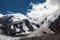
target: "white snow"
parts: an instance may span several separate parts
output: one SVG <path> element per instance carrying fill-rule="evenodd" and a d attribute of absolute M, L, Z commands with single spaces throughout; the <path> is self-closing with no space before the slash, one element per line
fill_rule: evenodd
<path fill-rule="evenodd" d="M 14 21 L 20 21 L 24 19 L 26 19 L 28 18 L 24 15 L 20 13 L 16 13 L 14 14 L 10 14 L 14 16 L 12 19 Z"/>
<path fill-rule="evenodd" d="M 16 31 L 19 32 L 21 30 L 18 28 L 16 28 Z"/>
<path fill-rule="evenodd" d="M 4 16 L 4 15 L 0 13 L 0 18 Z"/>

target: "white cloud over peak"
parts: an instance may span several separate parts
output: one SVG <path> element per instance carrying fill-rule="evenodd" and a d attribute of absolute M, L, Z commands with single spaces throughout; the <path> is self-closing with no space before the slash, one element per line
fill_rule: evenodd
<path fill-rule="evenodd" d="M 32 5 L 32 9 L 31 10 L 27 9 L 31 12 L 27 12 L 27 16 L 31 18 L 33 19 L 31 20 L 35 19 L 33 20 L 38 20 L 34 22 L 37 22 L 38 21 L 38 22 L 43 20 L 45 18 L 50 15 L 57 14 L 55 13 L 59 8 L 58 4 L 54 5 L 50 3 L 52 2 L 49 0 L 47 0 L 45 3 L 41 4 L 42 3 L 36 4 L 32 3 L 29 5 Z"/>

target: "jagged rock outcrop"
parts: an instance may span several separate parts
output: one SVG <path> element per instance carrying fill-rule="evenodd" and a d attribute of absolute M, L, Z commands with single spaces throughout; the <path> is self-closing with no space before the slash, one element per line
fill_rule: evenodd
<path fill-rule="evenodd" d="M 49 28 L 56 33 L 60 33 L 60 16 L 58 16 L 58 17 L 55 21 L 51 23 Z"/>

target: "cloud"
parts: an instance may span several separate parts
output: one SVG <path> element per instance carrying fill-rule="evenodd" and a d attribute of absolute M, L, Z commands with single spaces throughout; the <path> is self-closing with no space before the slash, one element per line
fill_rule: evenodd
<path fill-rule="evenodd" d="M 27 16 L 31 18 L 33 19 L 31 20 L 35 20 L 36 23 L 43 20 L 45 18 L 51 15 L 55 16 L 52 14 L 56 14 L 56 12 L 59 8 L 58 4 L 54 5 L 50 3 L 52 2 L 49 0 L 47 0 L 45 3 L 41 4 L 42 3 L 36 4 L 32 3 L 29 5 L 32 5 L 32 9 L 31 10 L 27 9 L 31 12 L 27 12 Z"/>

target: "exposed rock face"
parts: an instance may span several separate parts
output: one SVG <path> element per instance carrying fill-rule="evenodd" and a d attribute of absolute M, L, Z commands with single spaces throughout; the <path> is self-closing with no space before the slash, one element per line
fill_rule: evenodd
<path fill-rule="evenodd" d="M 14 16 L 2 16 L 4 17 L 0 18 L 0 22 L 2 22 L 0 24 L 2 24 L 0 27 L 1 30 L 3 30 L 4 34 L 9 35 L 11 34 L 9 32 L 11 31 L 12 32 L 10 28 L 12 24 L 12 20 L 9 20 Z"/>
<path fill-rule="evenodd" d="M 15 22 L 11 19 L 15 16 L 10 15 L 12 16 L 7 15 L 9 16 L 4 16 L 1 18 L 0 19 L 0 24 L 3 24 L 1 25 L 0 26 L 1 31 L 2 30 L 5 35 L 12 36 L 23 36 L 24 34 L 28 34 L 32 32 L 34 33 L 34 32 L 37 28 L 38 32 L 37 33 L 41 34 L 39 33 L 41 28 L 41 25 L 45 25 L 44 24 L 44 20 L 45 22 L 47 19 L 46 17 L 41 23 L 41 24 L 40 26 L 40 24 L 31 23 L 28 19 L 24 19 L 19 21 L 15 21 Z M 49 28 L 47 26 L 49 32 L 50 29 L 51 30 L 56 33 L 59 33 L 60 31 L 60 16 L 53 22 L 51 22 Z M 43 34 L 47 34 L 48 32 L 44 30 L 46 29 L 41 29 L 44 31 L 41 31 Z M 48 22 L 49 22 L 50 21 L 48 21 Z M 34 25 L 35 25 L 35 26 L 34 27 Z M 24 27 L 23 28 L 23 26 L 24 26 Z M 42 26 L 43 27 L 45 26 Z"/>
<path fill-rule="evenodd" d="M 15 16 L 8 16 L 10 15 L 6 16 L 8 15 L 4 16 L 1 18 L 0 19 L 0 24 L 2 24 L 0 27 L 1 30 L 3 30 L 3 32 L 5 35 L 14 36 L 17 34 L 18 34 L 22 35 L 22 31 L 23 32 L 25 33 L 26 32 L 23 28 L 23 24 L 24 22 L 27 27 L 29 29 L 26 31 L 34 31 L 34 29 L 30 22 L 29 23 L 28 19 L 24 19 L 18 22 L 19 21 L 15 21 L 15 22 L 12 20 L 11 19 Z M 11 29 L 11 27 L 12 27 L 12 28 Z M 19 29 L 19 30 L 18 31 L 18 29 Z M 20 34 L 20 33 L 21 33 L 21 34 Z"/>
<path fill-rule="evenodd" d="M 55 21 L 51 23 L 49 28 L 55 32 L 56 33 L 60 33 L 60 15 Z"/>

